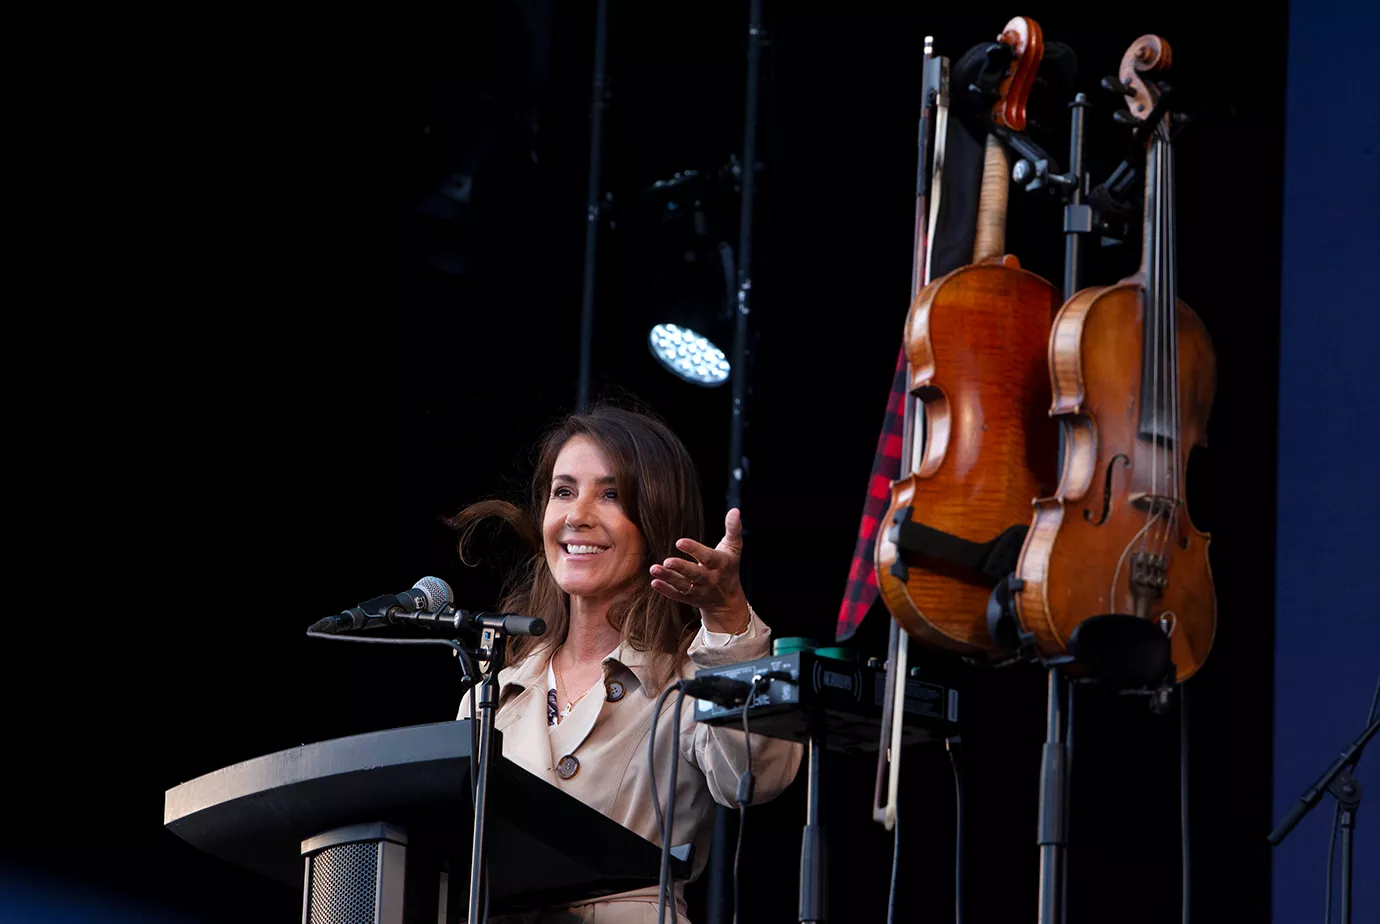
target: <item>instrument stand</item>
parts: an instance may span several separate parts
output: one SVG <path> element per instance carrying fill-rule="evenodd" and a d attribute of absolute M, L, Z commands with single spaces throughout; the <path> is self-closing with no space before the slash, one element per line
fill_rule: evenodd
<path fill-rule="evenodd" d="M 502 747 L 494 738 L 493 723 L 497 706 L 498 676 L 504 665 L 507 638 L 499 629 L 485 627 L 482 631 L 478 650 L 479 660 L 487 663 L 478 698 L 479 722 L 479 738 L 477 756 L 477 767 L 474 771 L 474 821 L 467 921 L 471 924 L 484 924 L 487 920 L 487 900 L 481 906 L 481 887 L 484 883 L 484 844 L 488 774 L 494 747 Z"/>
<path fill-rule="evenodd" d="M 1042 754 L 1038 839 L 1040 857 L 1039 924 L 1062 924 L 1065 904 L 1067 831 L 1068 771 L 1071 757 L 1067 743 L 1068 727 L 1068 703 L 1071 690 L 1068 679 L 1056 667 L 1048 669 L 1047 735 Z"/>
<path fill-rule="evenodd" d="M 1039 924 L 1063 924 L 1066 909 L 1069 783 L 1069 770 L 1072 756 L 1069 741 L 1072 690 L 1068 678 L 1054 664 L 1046 664 L 1048 677 L 1046 742 L 1043 747 L 1037 842 L 1040 855 Z M 1084 111 L 1088 104 L 1086 95 L 1079 92 L 1071 103 L 1070 172 L 1072 182 L 1062 184 L 1067 193 L 1064 214 L 1066 247 L 1064 273 L 1064 295 L 1066 300 L 1079 290 L 1081 283 L 1081 236 L 1094 230 L 1093 210 L 1082 201 L 1086 181 L 1083 164 L 1084 132 Z M 1065 440 L 1060 440 L 1058 464 L 1063 469 Z M 1019 580 L 1013 577 L 1008 583 L 1019 585 Z"/>
<path fill-rule="evenodd" d="M 1341 900 L 1341 924 L 1351 924 L 1351 911 L 1353 859 L 1355 816 L 1361 801 L 1362 791 L 1360 782 L 1353 777 L 1347 768 L 1354 768 L 1365 746 L 1380 728 L 1380 718 L 1375 718 L 1354 742 L 1350 744 L 1314 784 L 1310 787 L 1267 839 L 1271 845 L 1278 846 L 1299 822 L 1320 800 L 1324 792 L 1330 792 L 1337 801 L 1340 809 L 1340 826 L 1342 839 Z"/>
<path fill-rule="evenodd" d="M 825 745 L 825 734 L 823 724 L 817 720 L 811 726 L 808 744 L 808 777 L 806 822 L 802 839 L 800 872 L 799 917 L 800 924 L 813 924 L 827 921 L 827 868 L 823 830 L 820 820 L 821 760 Z"/>

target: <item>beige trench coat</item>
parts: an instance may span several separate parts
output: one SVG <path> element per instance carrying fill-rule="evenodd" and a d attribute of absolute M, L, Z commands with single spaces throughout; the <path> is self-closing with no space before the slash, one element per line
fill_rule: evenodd
<path fill-rule="evenodd" d="M 548 727 L 546 685 L 550 649 L 542 649 L 499 674 L 499 707 L 493 723 L 503 734 L 503 755 L 546 782 L 581 800 L 659 847 L 661 842 L 651 798 L 652 779 L 647 764 L 648 736 L 660 690 L 648 688 L 650 656 L 624 645 L 604 662 L 605 696 L 588 693 L 556 727 Z M 672 845 L 694 843 L 692 879 L 699 877 L 707 861 L 714 802 L 734 808 L 739 774 L 747 765 L 742 729 L 712 726 L 694 721 L 696 700 L 687 696 L 682 714 Z M 506 924 L 639 924 L 656 921 L 658 889 L 654 886 L 568 907 L 520 915 L 490 916 L 490 922 Z M 803 745 L 752 734 L 753 805 L 771 800 L 793 781 L 802 759 Z M 740 662 L 770 655 L 770 629 L 753 611 L 748 630 L 717 647 L 710 644 L 702 630 L 692 644 L 679 676 L 689 678 L 700 668 Z M 676 693 L 669 695 L 657 722 L 655 784 L 664 811 L 670 771 Z M 674 920 L 687 924 L 682 883 L 677 882 Z M 469 693 L 461 702 L 458 718 L 469 717 Z M 565 758 L 564 770 L 576 772 L 565 779 L 557 768 Z"/>

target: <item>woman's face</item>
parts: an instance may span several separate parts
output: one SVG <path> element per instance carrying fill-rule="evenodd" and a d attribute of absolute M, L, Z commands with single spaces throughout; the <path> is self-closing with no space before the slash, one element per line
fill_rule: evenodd
<path fill-rule="evenodd" d="M 642 575 L 645 543 L 637 526 L 626 515 L 619 498 L 612 469 L 598 444 L 585 435 L 576 435 L 566 442 L 559 453 L 554 466 L 552 484 L 543 520 L 544 549 L 548 566 L 559 587 L 571 596 L 608 600 L 634 588 Z"/>

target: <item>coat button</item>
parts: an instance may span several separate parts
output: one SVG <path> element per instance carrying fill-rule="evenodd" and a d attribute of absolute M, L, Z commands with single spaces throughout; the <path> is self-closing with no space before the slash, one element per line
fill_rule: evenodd
<path fill-rule="evenodd" d="M 624 696 L 626 691 L 623 683 L 619 681 L 612 681 L 606 685 L 606 697 L 608 702 L 619 702 Z"/>
<path fill-rule="evenodd" d="M 579 761 L 574 755 L 567 755 L 558 762 L 556 769 L 558 774 L 562 779 L 567 780 L 571 779 L 578 773 L 579 767 Z"/>

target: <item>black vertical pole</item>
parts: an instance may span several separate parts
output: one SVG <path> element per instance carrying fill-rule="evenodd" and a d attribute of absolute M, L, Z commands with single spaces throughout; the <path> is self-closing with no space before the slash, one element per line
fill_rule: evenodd
<path fill-rule="evenodd" d="M 762 0 L 750 0 L 743 149 L 740 171 L 740 220 L 736 261 L 736 295 L 730 377 L 732 390 L 728 485 L 726 495 L 726 509 L 741 508 L 743 484 L 747 475 L 747 461 L 744 455 L 744 436 L 748 396 L 750 351 L 749 347 L 752 281 L 752 234 L 755 209 L 758 109 L 761 49 L 763 43 Z M 715 823 L 709 860 L 706 924 L 729 924 L 734 915 L 729 898 L 732 894 L 731 836 L 738 814 L 723 806 L 716 806 Z M 741 577 L 745 591 L 749 585 L 744 561 Z"/>
<path fill-rule="evenodd" d="M 1056 667 L 1048 668 L 1047 737 L 1044 747 L 1040 783 L 1038 842 L 1040 859 L 1039 924 L 1063 924 L 1066 829 L 1066 771 L 1067 767 L 1065 707 L 1069 687 L 1067 680 Z"/>
<path fill-rule="evenodd" d="M 581 318 L 579 375 L 577 401 L 577 411 L 582 412 L 588 408 L 591 374 L 597 242 L 600 219 L 600 186 L 603 133 L 603 117 L 607 102 L 606 72 L 607 20 L 607 0 L 597 0 L 595 53 L 590 120 L 591 129 L 587 192 L 586 233 Z"/>
<path fill-rule="evenodd" d="M 746 476 L 746 461 L 743 451 L 746 405 L 748 390 L 749 333 L 752 281 L 752 236 L 755 201 L 756 145 L 761 47 L 764 29 L 761 22 L 762 0 L 751 0 L 748 43 L 744 137 L 741 167 L 740 223 L 737 253 L 737 286 L 732 365 L 732 422 L 730 434 L 730 469 L 727 501 L 729 508 L 741 505 L 742 482 Z"/>
<path fill-rule="evenodd" d="M 1063 924 L 1066 918 L 1068 821 L 1072 729 L 1070 724 L 1072 687 L 1067 678 L 1055 667 L 1048 669 L 1047 736 L 1043 750 L 1037 843 L 1040 855 L 1039 924 Z M 1083 201 L 1083 157 L 1084 137 L 1083 110 L 1087 105 L 1086 96 L 1079 92 L 1071 105 L 1070 173 L 1077 179 L 1065 208 L 1066 248 L 1064 274 L 1064 296 L 1066 300 L 1076 294 L 1081 278 L 1080 235 L 1091 230 L 1091 223 L 1084 220 L 1090 211 Z M 1059 465 L 1063 464 L 1064 446 L 1062 438 L 1059 447 Z"/>

